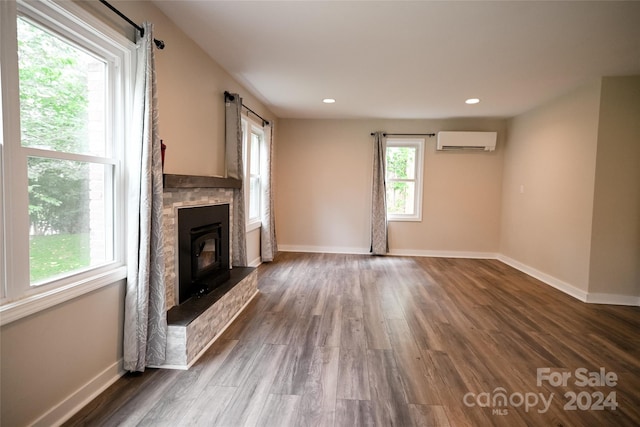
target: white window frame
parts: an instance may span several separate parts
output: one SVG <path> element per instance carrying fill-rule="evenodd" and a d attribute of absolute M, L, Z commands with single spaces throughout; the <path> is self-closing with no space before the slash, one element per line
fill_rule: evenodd
<path fill-rule="evenodd" d="M 415 187 L 414 200 L 414 212 L 411 214 L 392 214 L 387 211 L 387 217 L 388 221 L 409 221 L 418 222 L 422 221 L 422 204 L 423 184 L 424 158 L 425 152 L 424 150 L 425 140 L 416 138 L 388 138 L 385 144 L 386 148 L 393 147 L 403 147 L 414 148 L 416 151 L 415 162 L 415 179 L 391 179 L 384 177 L 388 186 L 390 182 L 414 182 Z M 385 150 L 385 171 L 387 170 L 386 163 L 386 149 Z"/>
<path fill-rule="evenodd" d="M 242 117 L 243 146 L 244 186 L 246 221 L 246 232 L 252 231 L 261 227 L 261 214 L 253 218 L 249 217 L 251 199 L 250 201 L 251 161 L 251 134 L 254 132 L 260 136 L 260 154 L 262 151 L 262 144 L 264 144 L 265 136 L 264 127 L 259 123 L 253 120 L 249 117 Z M 260 173 L 260 193 L 262 193 L 262 182 L 263 178 Z M 259 168 L 262 174 L 262 167 Z"/>
<path fill-rule="evenodd" d="M 135 45 L 79 6 L 67 1 L 59 2 L 42 0 L 37 2 L 16 1 L 0 1 L 0 53 L 2 60 L 0 71 L 2 97 L 0 106 L 2 114 L 3 131 L 0 137 L 1 153 L 2 212 L 0 212 L 2 241 L 0 265 L 0 287 L 2 291 L 0 302 L 0 326 L 126 278 L 125 253 L 125 161 L 124 156 L 131 102 L 134 71 L 132 65 L 132 60 L 135 53 Z M 38 155 L 38 149 L 21 146 L 17 54 L 17 26 L 16 21 L 18 14 L 27 17 L 59 35 L 80 45 L 107 61 L 112 72 L 110 94 L 114 104 L 122 106 L 113 118 L 111 151 L 115 160 L 105 162 L 114 166 L 113 205 L 113 261 L 53 280 L 38 286 L 31 286 L 29 276 L 29 264 L 24 260 L 29 258 L 28 235 L 28 215 L 23 214 L 28 203 L 26 160 L 30 155 Z M 61 153 L 57 156 L 54 152 L 53 157 L 76 160 L 104 162 L 101 158 L 93 159 L 89 156 Z M 47 157 L 52 157 L 51 153 L 47 151 Z"/>

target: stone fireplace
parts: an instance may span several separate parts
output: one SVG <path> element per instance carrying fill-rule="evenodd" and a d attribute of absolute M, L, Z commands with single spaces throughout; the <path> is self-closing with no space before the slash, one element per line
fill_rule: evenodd
<path fill-rule="evenodd" d="M 168 331 L 168 345 L 164 368 L 188 369 L 244 308 L 257 293 L 257 272 L 255 268 L 239 267 L 229 268 L 232 249 L 228 243 L 233 232 L 233 188 L 239 188 L 239 181 L 227 178 L 174 175 L 164 175 L 163 209 L 165 248 L 165 273 Z M 181 282 L 188 283 L 185 291 L 181 291 Z M 187 274 L 181 279 L 181 272 Z"/>
<path fill-rule="evenodd" d="M 225 182 L 216 182 L 212 184 L 207 181 L 193 183 L 193 179 L 180 175 L 165 175 L 165 181 L 163 197 L 163 204 L 165 251 L 165 276 L 167 309 L 179 304 L 178 291 L 178 274 L 179 269 L 178 262 L 178 213 L 180 209 L 225 204 L 229 204 L 229 220 L 232 225 L 233 213 L 233 183 L 229 184 Z M 228 233 L 233 233 L 231 225 Z M 231 256 L 232 248 L 229 249 Z"/>

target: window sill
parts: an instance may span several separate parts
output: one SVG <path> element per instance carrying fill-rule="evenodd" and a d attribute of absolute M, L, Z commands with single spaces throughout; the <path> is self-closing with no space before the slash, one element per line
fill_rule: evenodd
<path fill-rule="evenodd" d="M 422 222 L 422 218 L 417 216 L 411 216 L 401 217 L 395 216 L 397 217 L 390 217 L 388 218 L 388 222 Z"/>
<path fill-rule="evenodd" d="M 259 221 L 255 221 L 257 222 L 248 223 L 246 226 L 246 233 L 248 233 L 257 229 L 261 228 L 261 222 Z"/>
<path fill-rule="evenodd" d="M 122 266 L 84 279 L 65 286 L 53 289 L 49 291 L 33 295 L 26 298 L 4 304 L 0 308 L 0 326 L 2 326 L 62 303 L 68 301 L 126 278 L 127 271 L 126 267 Z"/>

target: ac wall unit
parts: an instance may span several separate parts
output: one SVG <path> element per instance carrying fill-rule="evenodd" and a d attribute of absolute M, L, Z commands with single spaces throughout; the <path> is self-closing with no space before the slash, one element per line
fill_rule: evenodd
<path fill-rule="evenodd" d="M 497 132 L 454 131 L 443 131 L 437 133 L 437 141 L 436 150 L 473 150 L 494 151 L 495 149 L 497 138 Z"/>

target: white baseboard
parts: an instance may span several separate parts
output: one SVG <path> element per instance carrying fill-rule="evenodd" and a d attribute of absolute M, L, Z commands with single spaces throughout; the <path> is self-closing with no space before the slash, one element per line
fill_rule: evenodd
<path fill-rule="evenodd" d="M 520 262 L 501 254 L 496 258 L 500 261 L 553 287 L 583 302 L 587 302 L 588 293 L 570 284 Z"/>
<path fill-rule="evenodd" d="M 250 263 L 249 261 L 248 267 L 252 267 L 256 268 L 262 264 L 262 260 L 260 256 L 259 256 L 253 260 Z"/>
<path fill-rule="evenodd" d="M 396 256 L 434 257 L 437 258 L 455 258 L 478 259 L 497 259 L 497 253 L 487 252 L 454 251 L 426 250 L 402 249 L 394 249 L 389 251 L 389 255 Z"/>
<path fill-rule="evenodd" d="M 292 252 L 315 253 L 347 254 L 370 254 L 369 248 L 355 247 L 335 247 L 317 246 L 295 245 L 286 245 L 278 244 L 278 250 L 282 252 Z"/>
<path fill-rule="evenodd" d="M 387 254 L 391 256 L 405 256 L 428 257 L 453 258 L 491 259 L 496 259 L 497 253 L 483 252 L 455 251 L 421 250 L 405 249 L 393 249 Z M 319 253 L 344 254 L 370 254 L 369 248 L 355 247 L 333 247 L 317 246 L 295 245 L 279 245 L 278 246 L 279 251 L 286 252 Z"/>
<path fill-rule="evenodd" d="M 614 294 L 593 293 L 589 293 L 586 302 L 596 304 L 622 305 L 629 306 L 640 306 L 640 297 Z"/>
<path fill-rule="evenodd" d="M 119 379 L 126 373 L 123 368 L 123 360 L 120 359 L 92 379 L 83 386 L 67 397 L 36 420 L 31 426 L 59 426 L 69 419 L 85 406 Z"/>
<path fill-rule="evenodd" d="M 504 263 L 557 289 L 585 303 L 598 304 L 622 305 L 629 306 L 640 306 L 640 297 L 615 294 L 593 293 L 586 292 L 556 278 L 499 253 L 497 259 Z"/>

